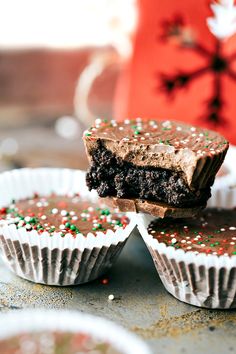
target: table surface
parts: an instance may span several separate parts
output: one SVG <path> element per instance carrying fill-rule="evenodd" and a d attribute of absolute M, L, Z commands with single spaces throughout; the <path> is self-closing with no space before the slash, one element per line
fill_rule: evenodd
<path fill-rule="evenodd" d="M 236 317 L 236 311 L 216 311 L 197 308 L 180 302 L 166 292 L 159 279 L 148 251 L 140 236 L 136 230 L 130 238 L 117 262 L 107 275 L 109 281 L 108 285 L 103 285 L 100 280 L 74 287 L 52 287 L 35 284 L 17 277 L 8 270 L 3 263 L 0 263 L 0 305 L 1 311 L 15 311 L 20 308 L 36 307 L 78 310 L 107 318 L 120 324 L 141 337 L 149 344 L 155 354 L 179 353 L 211 353 L 218 354 L 235 352 L 236 338 L 235 340 Z M 113 294 L 116 298 L 112 301 L 108 301 L 108 294 Z"/>
<path fill-rule="evenodd" d="M 157 274 L 150 255 L 140 236 L 136 230 L 126 245 L 118 261 L 108 275 L 109 283 L 103 286 L 99 280 L 82 286 L 65 288 L 44 286 L 28 282 L 15 276 L 0 262 L 0 311 L 14 311 L 20 308 L 34 307 L 74 309 L 104 317 L 117 322 L 144 339 L 153 348 L 153 353 L 167 354 L 180 354 L 211 353 L 218 354 L 235 352 L 236 342 L 235 336 L 236 322 L 236 311 L 216 311 L 197 308 L 180 302 L 165 291 Z M 15 128 L 0 131 L 0 139 L 9 136 L 17 139 L 20 149 L 12 164 L 5 167 L 22 166 L 59 166 L 79 168 L 86 168 L 87 162 L 84 152 L 81 138 L 74 141 L 66 141 L 56 136 L 53 127 L 33 127 Z M 108 294 L 113 294 L 116 298 L 112 301 L 108 301 Z M 1 167 L 5 168 L 2 161 Z"/>

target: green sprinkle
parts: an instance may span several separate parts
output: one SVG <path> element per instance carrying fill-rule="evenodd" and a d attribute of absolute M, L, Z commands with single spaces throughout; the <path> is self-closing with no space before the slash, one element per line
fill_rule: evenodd
<path fill-rule="evenodd" d="M 85 136 L 91 136 L 91 133 L 86 133 Z"/>
<path fill-rule="evenodd" d="M 140 133 L 137 129 L 134 133 L 135 135 L 139 135 Z"/>
<path fill-rule="evenodd" d="M 68 221 L 65 225 L 66 228 L 70 228 L 70 223 Z"/>
<path fill-rule="evenodd" d="M 110 215 L 110 213 L 109 209 L 103 209 L 101 212 L 102 215 Z"/>
<path fill-rule="evenodd" d="M 74 231 L 77 229 L 75 225 L 71 225 L 70 228 L 73 232 Z"/>
<path fill-rule="evenodd" d="M 231 253 L 234 255 L 236 255 L 236 251 L 235 251 Z"/>

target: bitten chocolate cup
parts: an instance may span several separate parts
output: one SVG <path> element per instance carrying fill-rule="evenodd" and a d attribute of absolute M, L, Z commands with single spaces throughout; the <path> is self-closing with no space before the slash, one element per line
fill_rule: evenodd
<path fill-rule="evenodd" d="M 97 119 L 92 127 L 84 133 L 84 142 L 90 164 L 86 177 L 87 184 L 90 190 L 96 189 L 100 197 L 109 198 L 121 211 L 128 212 L 146 213 L 158 217 L 171 216 L 177 218 L 194 216 L 205 207 L 211 194 L 211 186 L 228 150 L 228 143 L 225 138 L 216 132 L 173 121 L 145 120 L 138 118 L 121 122 Z"/>
<path fill-rule="evenodd" d="M 71 226 L 65 223 L 56 228 L 47 226 L 47 220 L 36 221 L 38 213 L 32 218 L 22 216 L 18 209 L 17 216 L 13 216 L 15 210 L 11 204 L 13 199 L 17 209 L 17 203 L 34 197 L 36 192 L 38 196 L 47 198 L 53 194 L 58 197 L 71 196 L 76 195 L 78 205 L 74 204 L 76 209 L 80 203 L 90 204 L 101 207 L 96 193 L 89 192 L 85 184 L 85 173 L 77 170 L 45 168 L 33 169 L 26 168 L 2 173 L 0 177 L 0 188 L 1 192 L 0 203 L 1 211 L 7 215 L 1 218 L 0 243 L 3 259 L 8 267 L 19 276 L 31 281 L 42 284 L 63 286 L 80 284 L 91 281 L 102 275 L 113 265 L 135 226 L 135 222 L 128 222 L 122 225 L 120 221 L 124 215 L 113 212 L 112 214 L 119 225 L 110 224 L 107 230 L 103 229 L 103 224 L 96 224 L 90 231 L 84 232 L 77 229 L 76 222 Z M 60 217 L 66 219 L 65 215 L 67 211 L 59 209 Z M 38 205 L 39 209 L 46 210 L 47 200 L 45 205 Z M 39 214 L 41 219 L 48 216 Z M 29 199 L 29 203 L 34 202 Z M 7 212 L 4 207 L 8 207 Z"/>
<path fill-rule="evenodd" d="M 148 224 L 139 222 L 138 228 L 149 250 L 160 278 L 167 291 L 181 301 L 197 306 L 213 309 L 223 309 L 236 308 L 236 210 L 222 209 L 213 208 L 211 209 L 206 209 L 199 218 L 178 220 L 168 219 L 157 219 Z"/>

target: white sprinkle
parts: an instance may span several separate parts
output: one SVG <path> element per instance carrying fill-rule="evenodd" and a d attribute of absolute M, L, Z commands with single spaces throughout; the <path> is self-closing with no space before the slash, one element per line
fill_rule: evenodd
<path fill-rule="evenodd" d="M 178 242 L 176 238 L 172 238 L 171 242 L 173 243 L 171 244 L 174 244 Z"/>
<path fill-rule="evenodd" d="M 196 132 L 196 128 L 195 127 L 191 127 L 191 129 L 190 130 L 194 132 L 195 130 Z"/>
<path fill-rule="evenodd" d="M 181 131 L 182 129 L 182 127 L 178 126 L 176 129 L 177 131 Z"/>
<path fill-rule="evenodd" d="M 191 241 L 187 241 L 187 244 L 191 244 L 192 242 Z"/>
<path fill-rule="evenodd" d="M 42 220 L 46 220 L 47 219 L 46 215 L 42 215 L 41 218 Z"/>
<path fill-rule="evenodd" d="M 119 130 L 123 131 L 121 130 L 123 130 L 125 129 L 121 126 L 120 125 Z"/>
<path fill-rule="evenodd" d="M 189 249 L 189 250 L 193 248 L 190 246 L 188 246 L 187 249 Z"/>
<path fill-rule="evenodd" d="M 29 224 L 26 224 L 25 228 L 28 230 L 31 230 L 32 228 L 33 227 Z"/>
<path fill-rule="evenodd" d="M 230 242 L 230 245 L 235 245 L 235 242 Z"/>
<path fill-rule="evenodd" d="M 74 211 L 70 211 L 69 215 L 70 214 L 72 217 L 73 215 L 74 217 L 75 213 Z"/>
<path fill-rule="evenodd" d="M 36 206 L 38 207 L 42 207 L 42 202 L 37 202 Z"/>
<path fill-rule="evenodd" d="M 236 230 L 236 227 L 229 227 L 229 230 L 234 231 Z"/>
<path fill-rule="evenodd" d="M 62 216 L 66 216 L 67 215 L 67 211 L 66 210 L 62 210 L 61 213 Z"/>
<path fill-rule="evenodd" d="M 125 119 L 124 122 L 125 124 L 129 124 L 130 122 L 130 120 L 129 119 Z"/>
<path fill-rule="evenodd" d="M 102 120 L 99 118 L 98 117 L 95 121 L 96 126 L 97 125 L 101 124 Z"/>
<path fill-rule="evenodd" d="M 170 121 L 166 121 L 162 123 L 162 126 L 166 128 L 171 128 L 172 127 Z"/>
<path fill-rule="evenodd" d="M 186 243 L 186 240 L 181 240 L 181 243 Z"/>
<path fill-rule="evenodd" d="M 23 227 L 24 223 L 24 221 L 22 220 L 20 220 L 17 226 L 19 227 Z"/>
<path fill-rule="evenodd" d="M 225 231 L 225 228 L 221 228 L 220 231 L 223 231 L 221 232 Z"/>
<path fill-rule="evenodd" d="M 62 230 L 66 227 L 64 226 L 66 225 L 62 224 L 58 227 Z"/>
<path fill-rule="evenodd" d="M 108 297 L 109 302 L 110 301 L 113 301 L 115 297 L 113 294 L 110 294 Z"/>
<path fill-rule="evenodd" d="M 58 209 L 57 208 L 53 208 L 51 212 L 53 213 L 51 214 L 57 214 L 58 213 Z"/>
<path fill-rule="evenodd" d="M 201 247 L 205 247 L 205 244 L 201 244 Z"/>
<path fill-rule="evenodd" d="M 29 222 L 31 218 L 32 217 L 27 216 L 23 219 L 27 222 Z"/>
<path fill-rule="evenodd" d="M 78 220 L 78 217 L 77 216 L 73 216 L 72 219 L 73 220 Z"/>
<path fill-rule="evenodd" d="M 232 237 L 232 240 L 236 240 L 236 237 Z"/>

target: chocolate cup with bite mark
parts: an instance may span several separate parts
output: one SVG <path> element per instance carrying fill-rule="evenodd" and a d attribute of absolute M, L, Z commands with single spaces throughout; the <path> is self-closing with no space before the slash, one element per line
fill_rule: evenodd
<path fill-rule="evenodd" d="M 204 208 L 211 194 L 210 189 L 214 181 L 215 176 L 223 161 L 228 148 L 228 142 L 218 133 L 180 123 L 167 121 L 144 121 L 140 118 L 123 122 L 107 122 L 100 120 L 96 121 L 94 126 L 84 133 L 84 141 L 90 165 L 86 178 L 89 189 L 96 189 L 100 197 L 109 197 L 121 200 L 120 206 L 126 204 L 126 209 L 146 212 L 159 217 L 170 214 L 174 217 L 179 217 L 186 215 L 192 216 L 196 214 L 196 209 Z"/>

